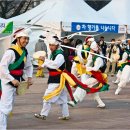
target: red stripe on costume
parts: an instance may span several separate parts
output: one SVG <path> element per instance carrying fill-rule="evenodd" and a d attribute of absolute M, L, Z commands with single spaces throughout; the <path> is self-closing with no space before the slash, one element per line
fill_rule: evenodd
<path fill-rule="evenodd" d="M 19 76 L 23 75 L 23 70 L 12 70 L 11 69 L 10 74 L 14 75 Z"/>
<path fill-rule="evenodd" d="M 65 85 L 68 91 L 71 98 L 71 100 L 75 101 L 74 100 L 76 99 L 74 99 L 72 90 L 69 84 L 68 83 L 67 81 L 65 84 Z"/>
<path fill-rule="evenodd" d="M 106 81 L 103 77 L 102 73 L 100 72 L 95 71 L 91 71 L 92 75 L 95 79 L 97 79 L 98 82 L 104 84 L 106 83 Z"/>
<path fill-rule="evenodd" d="M 0 97 L 1 99 L 2 92 L 0 89 Z"/>
<path fill-rule="evenodd" d="M 63 72 L 53 71 L 49 71 L 49 76 L 56 76 L 61 74 Z"/>
<path fill-rule="evenodd" d="M 84 84 L 77 79 L 74 75 L 70 73 L 66 70 L 63 71 L 68 74 L 76 83 L 77 84 L 81 86 L 84 90 L 88 90 L 86 89 L 90 90 L 86 92 L 88 93 L 94 93 L 99 91 L 99 89 L 93 88 L 88 87 L 88 85 Z"/>

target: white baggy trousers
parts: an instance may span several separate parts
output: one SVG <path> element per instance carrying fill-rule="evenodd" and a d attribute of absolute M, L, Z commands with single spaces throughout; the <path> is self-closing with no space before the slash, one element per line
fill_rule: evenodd
<path fill-rule="evenodd" d="M 94 78 L 92 78 L 85 74 L 82 74 L 81 77 L 81 82 L 89 86 L 90 88 L 94 85 L 98 83 L 98 81 Z M 82 102 L 86 95 L 86 91 L 78 87 L 74 93 L 74 97 L 77 103 L 78 102 Z M 94 95 L 94 99 L 97 101 L 98 105 L 103 106 L 101 105 L 105 105 L 101 99 L 98 92 L 93 94 Z"/>
<path fill-rule="evenodd" d="M 12 110 L 14 102 L 14 100 L 16 92 L 16 88 L 12 87 L 11 85 L 7 84 L 2 81 L 1 83 L 2 87 L 2 95 L 0 101 L 0 130 L 6 130 L 7 128 L 7 118 L 10 113 Z"/>
<path fill-rule="evenodd" d="M 47 101 L 45 99 L 43 102 L 43 107 L 40 114 L 45 116 L 49 116 L 48 115 L 51 109 L 51 105 L 54 103 L 59 104 L 61 106 L 62 112 L 62 116 L 65 117 L 69 116 L 68 104 L 66 103 L 68 102 L 67 99 L 67 92 L 63 89 L 61 93 L 57 96 L 54 97 Z M 48 87 L 45 92 L 44 96 L 50 93 L 56 89 L 58 86 L 59 88 L 59 84 L 55 83 L 50 83 L 49 82 Z"/>
<path fill-rule="evenodd" d="M 118 78 L 120 82 L 119 81 L 118 88 L 120 89 L 126 86 L 127 83 L 130 82 L 130 65 L 126 65 L 123 69 L 121 73 L 120 71 L 117 76 L 117 78 Z"/>

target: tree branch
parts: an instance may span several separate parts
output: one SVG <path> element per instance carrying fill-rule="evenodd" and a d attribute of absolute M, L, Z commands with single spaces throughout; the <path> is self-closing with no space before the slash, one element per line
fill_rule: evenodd
<path fill-rule="evenodd" d="M 24 6 L 26 2 L 27 1 L 21 1 L 18 7 L 17 8 L 11 16 L 12 17 L 19 15 L 21 10 Z"/>
<path fill-rule="evenodd" d="M 27 6 L 23 12 L 24 14 L 28 9 L 31 4 L 32 4 L 32 0 L 30 0 Z"/>

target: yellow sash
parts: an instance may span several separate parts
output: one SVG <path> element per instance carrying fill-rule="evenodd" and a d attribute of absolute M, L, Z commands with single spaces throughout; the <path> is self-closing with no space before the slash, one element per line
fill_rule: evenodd
<path fill-rule="evenodd" d="M 64 89 L 65 85 L 65 81 L 67 81 L 72 87 L 76 85 L 76 83 L 74 81 L 67 73 L 63 72 L 61 74 L 60 81 L 60 85 L 52 92 L 45 96 L 43 96 L 43 99 L 47 101 L 52 98 L 60 94 L 63 89 Z M 61 72 L 61 70 L 59 70 L 57 71 Z"/>
<path fill-rule="evenodd" d="M 16 50 L 19 54 L 21 56 L 23 52 L 23 49 L 22 51 L 21 47 L 18 46 L 18 44 L 14 45 L 12 45 L 11 48 Z M 26 57 L 24 57 L 24 62 L 26 62 Z"/>

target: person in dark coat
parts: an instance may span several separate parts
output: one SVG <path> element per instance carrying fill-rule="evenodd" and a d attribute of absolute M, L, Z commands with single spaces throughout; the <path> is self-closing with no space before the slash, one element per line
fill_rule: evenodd
<path fill-rule="evenodd" d="M 101 35 L 99 42 L 98 42 L 100 47 L 102 51 L 102 53 L 105 57 L 106 55 L 107 44 L 104 42 L 104 37 L 102 36 Z"/>
<path fill-rule="evenodd" d="M 71 54 L 71 52 L 69 48 L 62 47 L 65 58 L 66 66 L 66 70 L 70 72 L 71 72 L 71 69 L 72 63 L 69 58 Z M 64 37 L 63 42 L 60 44 L 67 46 L 71 47 L 69 46 L 71 46 L 69 39 L 66 37 Z"/>

